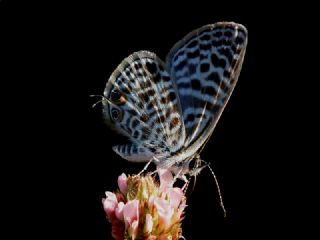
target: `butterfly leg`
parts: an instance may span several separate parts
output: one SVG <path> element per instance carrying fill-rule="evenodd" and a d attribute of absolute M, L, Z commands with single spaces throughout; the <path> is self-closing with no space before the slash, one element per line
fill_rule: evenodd
<path fill-rule="evenodd" d="M 144 172 L 146 171 L 150 164 L 150 163 L 154 161 L 155 162 L 159 162 L 159 158 L 158 160 L 154 155 L 147 163 L 144 167 L 137 175 L 138 176 L 139 176 Z M 156 169 L 155 171 L 151 173 L 151 175 L 155 173 L 156 172 L 158 171 Z"/>

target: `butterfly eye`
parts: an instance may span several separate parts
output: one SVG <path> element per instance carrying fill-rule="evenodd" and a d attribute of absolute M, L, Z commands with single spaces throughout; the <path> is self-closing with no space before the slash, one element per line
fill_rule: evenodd
<path fill-rule="evenodd" d="M 115 108 L 114 107 L 111 111 L 111 116 L 114 121 L 121 121 L 122 117 L 122 115 L 119 109 Z"/>
<path fill-rule="evenodd" d="M 116 102 L 118 102 L 120 99 L 122 95 L 121 94 L 118 90 L 115 89 L 111 91 L 110 97 L 111 101 Z"/>

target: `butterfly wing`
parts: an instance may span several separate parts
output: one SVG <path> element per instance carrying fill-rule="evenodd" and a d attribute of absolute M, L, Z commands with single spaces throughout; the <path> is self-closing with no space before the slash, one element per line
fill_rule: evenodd
<path fill-rule="evenodd" d="M 166 64 L 171 76 L 177 87 L 182 110 L 186 134 L 186 140 L 184 146 L 193 148 L 191 152 L 196 152 L 205 142 L 209 138 L 235 86 L 238 79 L 244 56 L 247 43 L 247 31 L 243 25 L 230 22 L 222 22 L 204 26 L 192 32 L 176 44 L 167 56 Z"/>
<path fill-rule="evenodd" d="M 165 69 L 164 63 L 153 53 L 145 51 L 139 51 L 124 59 L 111 76 L 108 81 L 104 92 L 103 107 L 104 116 L 112 127 L 130 139 L 131 143 L 114 147 L 115 152 L 124 158 L 131 161 L 149 161 L 153 156 L 157 156 L 157 158 L 169 156 L 170 154 L 183 146 L 185 139 L 185 129 L 183 126 L 183 120 L 179 108 L 180 106 L 177 94 L 169 74 Z"/>

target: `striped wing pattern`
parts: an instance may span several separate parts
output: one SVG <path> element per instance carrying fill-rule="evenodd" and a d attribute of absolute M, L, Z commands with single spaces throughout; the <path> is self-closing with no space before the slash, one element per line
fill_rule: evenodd
<path fill-rule="evenodd" d="M 174 47 L 169 54 L 166 62 L 172 78 L 174 80 L 178 90 L 186 132 L 186 139 L 184 147 L 192 146 L 193 144 L 202 145 L 212 132 L 236 84 L 240 71 L 244 56 L 247 40 L 247 30 L 241 25 L 233 23 L 218 23 L 205 26 L 192 32 L 179 42 Z"/>
<path fill-rule="evenodd" d="M 103 101 L 104 111 L 104 115 L 109 123 L 118 131 L 130 139 L 132 143 L 116 146 L 113 149 L 125 159 L 133 161 L 147 161 L 154 156 L 168 157 L 172 153 L 183 146 L 185 139 L 185 133 L 183 125 L 183 120 L 179 108 L 177 92 L 173 86 L 173 82 L 170 77 L 168 72 L 164 69 L 164 64 L 155 54 L 145 51 L 140 51 L 131 55 L 122 62 L 110 77 L 104 92 L 105 99 Z"/>

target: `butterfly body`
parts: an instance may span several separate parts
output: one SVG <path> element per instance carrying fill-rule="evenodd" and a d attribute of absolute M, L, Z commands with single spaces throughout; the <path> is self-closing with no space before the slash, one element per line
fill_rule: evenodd
<path fill-rule="evenodd" d="M 199 153 L 212 133 L 221 114 L 228 101 L 238 79 L 245 52 L 247 41 L 247 31 L 242 25 L 230 22 L 221 22 L 215 24 L 207 25 L 192 32 L 176 44 L 172 49 L 164 62 L 153 53 L 146 51 L 141 51 L 134 53 L 125 59 L 112 74 L 108 81 L 104 92 L 103 105 L 103 112 L 106 119 L 116 130 L 129 138 L 130 143 L 113 147 L 114 151 L 127 160 L 135 162 L 145 162 L 152 161 L 159 167 L 166 168 L 177 174 L 195 174 L 202 166 Z M 190 169 L 189 165 L 193 160 L 197 161 L 194 168 Z"/>

